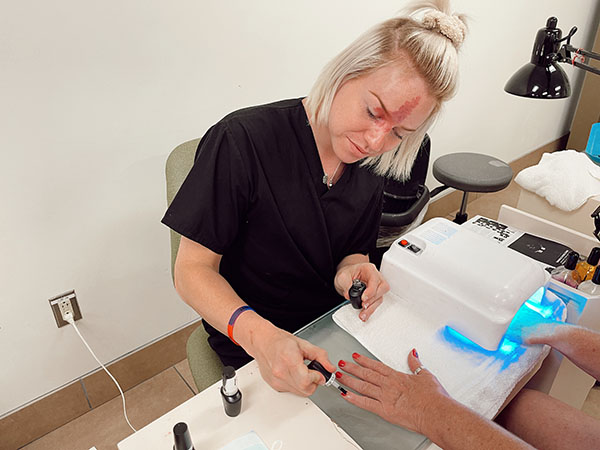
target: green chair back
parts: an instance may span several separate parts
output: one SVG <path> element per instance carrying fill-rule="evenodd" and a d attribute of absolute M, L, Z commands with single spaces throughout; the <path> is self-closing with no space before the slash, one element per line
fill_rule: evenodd
<path fill-rule="evenodd" d="M 223 366 L 219 358 L 208 344 L 207 339 L 208 335 L 201 324 L 188 338 L 186 348 L 188 363 L 198 391 L 203 390 L 221 378 Z M 166 164 L 167 203 L 170 205 L 172 201 L 192 167 L 199 139 L 195 139 L 177 146 L 168 157 Z M 178 233 L 170 229 L 171 249 L 171 273 L 174 280 L 174 266 L 178 251 L 181 237 Z"/>

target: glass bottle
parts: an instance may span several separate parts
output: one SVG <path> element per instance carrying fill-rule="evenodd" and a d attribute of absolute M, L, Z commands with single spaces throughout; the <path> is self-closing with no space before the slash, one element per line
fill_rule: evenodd
<path fill-rule="evenodd" d="M 591 251 L 586 261 L 579 262 L 574 270 L 578 273 L 581 283 L 592 278 L 594 271 L 596 266 L 600 260 L 600 247 L 594 247 Z"/>
<path fill-rule="evenodd" d="M 580 280 L 578 272 L 574 270 L 579 262 L 579 253 L 572 251 L 574 252 L 570 252 L 564 265 L 565 266 L 560 266 L 552 270 L 551 274 L 550 274 L 552 278 L 557 280 L 572 287 L 577 288 L 580 282 Z"/>
<path fill-rule="evenodd" d="M 583 282 L 579 285 L 578 289 L 588 294 L 595 295 L 600 294 L 600 270 L 597 266 L 591 279 Z"/>

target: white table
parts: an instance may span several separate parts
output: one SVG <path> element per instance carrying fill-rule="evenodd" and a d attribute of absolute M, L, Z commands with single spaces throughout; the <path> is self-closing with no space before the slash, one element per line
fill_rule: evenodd
<path fill-rule="evenodd" d="M 310 400 L 292 394 L 276 392 L 262 380 L 256 362 L 252 361 L 237 372 L 238 384 L 242 393 L 242 410 L 239 416 L 232 418 L 225 415 L 220 392 L 220 382 L 206 389 L 119 443 L 117 447 L 121 450 L 133 450 L 170 449 L 173 445 L 172 427 L 179 422 L 187 423 L 196 449 L 219 449 L 235 439 L 251 431 L 255 431 L 270 449 L 275 442 L 279 440 L 283 443 L 282 450 L 314 448 L 343 449 L 353 449 L 360 448 L 344 431 L 339 428 Z"/>

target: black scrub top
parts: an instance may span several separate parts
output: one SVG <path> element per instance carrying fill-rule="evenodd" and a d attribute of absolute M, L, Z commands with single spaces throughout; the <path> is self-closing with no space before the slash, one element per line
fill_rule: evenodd
<path fill-rule="evenodd" d="M 210 128 L 199 144 L 194 165 L 161 222 L 178 233 L 208 248 L 222 257 L 219 271 L 239 296 L 259 314 L 280 328 L 294 332 L 345 300 L 335 292 L 333 282 L 337 266 L 344 257 L 357 253 L 366 254 L 375 247 L 381 213 L 383 179 L 357 163 L 347 165 L 339 181 L 329 190 L 323 183 L 323 170 L 312 131 L 300 98 L 240 110 L 229 115 Z M 210 336 L 209 342 L 225 364 L 241 365 L 250 358 L 217 330 L 205 324 Z"/>

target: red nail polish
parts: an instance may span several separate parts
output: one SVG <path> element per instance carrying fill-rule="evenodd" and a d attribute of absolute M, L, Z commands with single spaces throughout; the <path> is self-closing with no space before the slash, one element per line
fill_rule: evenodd
<path fill-rule="evenodd" d="M 418 358 L 418 354 L 415 348 L 413 348 L 412 353 L 415 358 Z"/>
<path fill-rule="evenodd" d="M 352 356 L 354 359 L 358 359 L 360 356 L 360 354 L 359 354 L 355 352 L 355 353 L 352 354 Z"/>
<path fill-rule="evenodd" d="M 339 368 L 340 367 L 344 367 L 346 363 L 345 362 L 344 360 L 340 360 L 338 363 Z"/>
<path fill-rule="evenodd" d="M 344 392 L 341 392 L 341 395 L 344 397 L 348 394 Z"/>
<path fill-rule="evenodd" d="M 335 372 L 336 379 L 337 377 L 338 379 L 342 377 L 342 374 L 339 372 Z"/>

